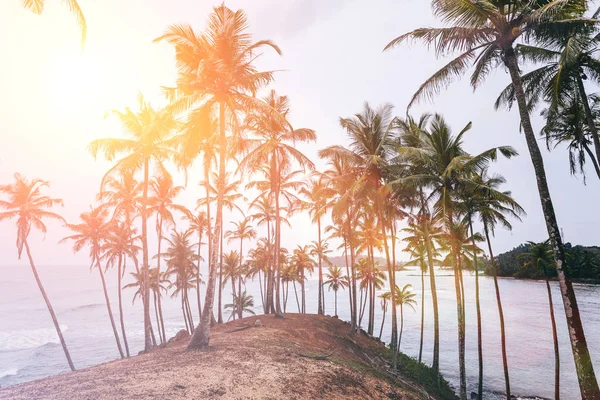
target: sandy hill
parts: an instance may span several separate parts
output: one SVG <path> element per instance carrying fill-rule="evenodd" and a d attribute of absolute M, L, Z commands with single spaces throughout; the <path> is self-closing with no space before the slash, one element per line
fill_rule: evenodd
<path fill-rule="evenodd" d="M 379 342 L 363 333 L 351 334 L 348 324 L 335 318 L 311 315 L 286 314 L 285 319 L 277 319 L 272 316 L 258 316 L 227 323 L 213 329 L 210 348 L 206 351 L 186 351 L 187 338 L 153 352 L 15 386 L 0 389 L 0 399 L 70 399 L 264 399 L 414 399 L 455 398 L 446 383 L 439 390 L 430 370 L 405 356 L 401 357 L 400 374 L 392 374 L 389 365 L 389 351 Z M 263 327 L 254 327 L 258 318 Z"/>

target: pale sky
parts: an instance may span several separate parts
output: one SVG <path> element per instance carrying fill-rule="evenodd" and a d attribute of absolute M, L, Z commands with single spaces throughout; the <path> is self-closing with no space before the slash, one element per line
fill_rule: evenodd
<path fill-rule="evenodd" d="M 3 0 L 0 4 L 0 52 L 2 59 L 0 70 L 0 183 L 10 183 L 15 172 L 48 180 L 52 185 L 48 193 L 64 199 L 65 207 L 57 210 L 71 223 L 94 202 L 101 177 L 110 164 L 102 160 L 94 160 L 85 148 L 93 138 L 120 136 L 119 124 L 103 117 L 108 110 L 134 106 L 138 90 L 155 104 L 161 104 L 160 85 L 172 85 L 175 75 L 174 51 L 167 43 L 151 43 L 171 23 L 189 23 L 198 31 L 203 29 L 213 6 L 221 3 L 204 0 L 79 0 L 88 22 L 88 39 L 83 53 L 80 46 L 80 34 L 74 18 L 59 0 L 48 0 L 45 14 L 39 17 L 23 9 L 20 0 Z M 337 120 L 360 111 L 365 100 L 374 106 L 387 102 L 394 104 L 398 115 L 404 115 L 407 102 L 419 85 L 442 65 L 431 52 L 416 45 L 406 46 L 382 54 L 382 49 L 394 37 L 418 27 L 440 25 L 432 16 L 428 0 L 260 0 L 225 2 L 232 9 L 243 8 L 248 14 L 251 31 L 256 39 L 273 39 L 285 53 L 280 57 L 267 50 L 258 63 L 259 68 L 279 70 L 272 88 L 290 97 L 293 125 L 315 129 L 319 135 L 317 143 L 300 147 L 318 166 L 317 149 L 345 142 L 345 135 Z M 512 145 L 522 154 L 516 159 L 498 162 L 492 170 L 503 174 L 509 182 L 506 186 L 529 214 L 523 223 L 515 222 L 513 232 L 497 231 L 496 252 L 505 251 L 527 240 L 542 240 L 547 237 L 533 171 L 523 136 L 519 132 L 517 110 L 494 112 L 493 103 L 498 93 L 510 81 L 507 72 L 500 67 L 474 95 L 466 80 L 453 85 L 431 104 L 421 104 L 410 112 L 416 116 L 425 111 L 442 113 L 456 132 L 471 120 L 474 126 L 465 141 L 467 150 L 475 153 L 493 146 Z M 587 187 L 582 181 L 569 175 L 567 152 L 564 147 L 549 153 L 540 139 L 558 219 L 567 241 L 585 245 L 597 245 L 596 234 L 600 219 L 597 210 L 600 183 L 589 169 Z M 57 241 L 69 232 L 59 224 L 49 223 L 49 232 L 44 239 L 41 234 L 33 233 L 30 240 L 37 264 L 87 264 L 87 251 L 73 256 L 69 245 L 57 245 Z M 315 229 L 304 215 L 293 219 L 293 230 L 283 231 L 282 244 L 290 248 L 316 239 Z M 14 223 L 2 222 L 0 226 L 0 265 L 25 265 L 16 258 Z M 199 179 L 193 172 L 186 193 L 178 201 L 191 208 L 201 192 L 196 184 Z M 543 122 L 535 113 L 533 121 L 538 133 Z"/>

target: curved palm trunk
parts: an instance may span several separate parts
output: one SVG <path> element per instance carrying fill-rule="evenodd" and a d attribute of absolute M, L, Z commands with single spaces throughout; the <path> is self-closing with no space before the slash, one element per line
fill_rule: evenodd
<path fill-rule="evenodd" d="M 389 250 L 385 225 L 381 206 L 379 206 L 379 223 L 383 239 L 387 265 L 390 287 L 391 297 L 392 327 L 390 345 L 394 351 L 393 368 L 396 369 L 397 363 L 397 354 L 395 350 L 397 342 L 397 321 L 396 304 L 397 306 L 395 289 L 396 285 L 395 280 L 395 266 L 391 266 L 390 254 Z"/>
<path fill-rule="evenodd" d="M 225 114 L 225 105 L 222 101 L 219 106 L 219 121 L 220 125 L 219 146 L 219 150 L 220 156 L 217 201 L 217 212 L 215 224 L 215 231 L 212 240 L 212 251 L 210 257 L 209 277 L 206 292 L 204 307 L 201 319 L 197 328 L 195 329 L 187 349 L 202 349 L 208 347 L 210 339 L 210 325 L 214 301 L 214 295 L 216 279 L 217 252 L 213 250 L 217 247 L 223 218 L 222 214 L 224 191 L 225 168 L 226 158 Z"/>
<path fill-rule="evenodd" d="M 511 398 L 509 371 L 507 356 L 506 336 L 505 331 L 505 325 L 502 305 L 497 276 L 498 271 L 490 240 L 487 223 L 484 220 L 484 231 L 487 243 L 491 261 L 493 266 L 493 277 L 495 289 L 497 304 L 499 315 L 501 337 L 502 355 L 505 380 L 505 387 L 507 399 Z"/>
<path fill-rule="evenodd" d="M 276 285 L 275 292 L 275 313 L 276 317 L 282 317 L 281 307 L 280 288 L 281 269 L 280 256 L 281 223 L 280 208 L 280 178 L 279 173 L 275 159 L 273 158 L 271 170 L 271 177 L 275 177 L 275 207 L 276 212 L 275 241 L 275 264 L 276 268 L 275 285 Z"/>
<path fill-rule="evenodd" d="M 403 331 L 403 305 L 404 304 L 400 303 L 400 321 L 401 319 L 400 326 L 400 330 L 399 334 L 398 339 L 397 353 L 400 353 L 401 344 L 401 340 Z"/>
<path fill-rule="evenodd" d="M 351 218 L 349 208 L 347 211 L 347 224 L 348 244 L 350 251 L 351 277 L 352 304 L 351 325 L 352 331 L 356 331 L 357 327 L 358 308 L 357 301 L 357 283 L 356 274 L 355 255 L 353 242 L 352 231 L 350 225 Z"/>
<path fill-rule="evenodd" d="M 236 296 L 235 279 L 233 275 L 231 276 L 232 296 L 232 303 L 233 305 L 232 314 L 230 318 L 236 319 L 236 315 L 238 315 L 238 304 L 236 304 L 240 301 L 236 301 Z"/>
<path fill-rule="evenodd" d="M 158 327 L 159 325 L 160 327 L 159 318 L 158 303 L 157 299 L 157 295 L 156 291 L 152 290 L 153 301 L 155 314 L 155 319 Z M 156 341 L 154 335 L 154 333 L 152 333 L 153 340 L 153 344 L 156 345 Z M 187 329 L 187 323 L 186 325 L 186 329 L 189 333 L 189 329 Z M 160 337 L 160 332 L 159 335 Z"/>
<path fill-rule="evenodd" d="M 163 222 L 163 218 L 157 215 L 157 218 L 159 218 L 158 231 L 158 249 L 157 268 L 157 272 L 156 283 L 158 288 L 160 288 L 160 281 L 161 273 L 160 269 L 161 265 L 161 255 L 162 233 Z M 161 297 L 160 295 L 157 297 L 158 301 L 159 320 L 157 320 L 158 330 L 160 340 L 161 344 L 166 342 L 166 336 L 163 317 L 162 310 L 162 306 Z"/>
<path fill-rule="evenodd" d="M 283 300 L 283 309 L 285 315 L 287 307 L 287 303 L 289 296 L 289 280 L 285 283 L 286 289 L 283 295 L 284 299 Z"/>
<path fill-rule="evenodd" d="M 547 228 L 551 242 L 556 263 L 556 268 L 563 301 L 570 340 L 582 398 L 587 399 L 600 398 L 600 391 L 594 370 L 586 339 L 572 282 L 565 272 L 566 260 L 563 244 L 547 182 L 543 161 L 530 120 L 524 93 L 517 59 L 513 49 L 505 49 L 505 63 L 510 73 L 515 94 L 519 108 L 521 122 L 534 168 L 541 202 Z"/>
<path fill-rule="evenodd" d="M 475 272 L 475 282 L 477 323 L 478 352 L 478 390 L 477 394 L 478 400 L 482 400 L 483 384 L 483 361 L 482 338 L 481 310 L 480 303 L 479 273 L 479 271 L 477 260 L 475 239 L 472 224 L 471 216 L 469 216 L 469 225 L 472 241 Z"/>
<path fill-rule="evenodd" d="M 127 357 L 130 357 L 130 352 L 129 350 L 124 321 L 124 316 L 122 304 L 122 269 L 123 257 L 122 253 L 119 257 L 118 268 L 118 293 L 119 311 L 121 330 L 122 335 Z"/>
<path fill-rule="evenodd" d="M 242 259 L 243 243 L 243 239 L 240 239 L 240 259 L 239 263 L 238 280 L 238 293 L 241 297 L 242 290 L 241 292 L 242 280 Z M 242 307 L 240 307 L 239 312 L 239 318 L 242 319 L 243 317 L 243 311 Z"/>
<path fill-rule="evenodd" d="M 583 145 L 584 149 L 590 158 L 591 161 L 593 165 L 595 171 L 599 179 L 600 179 L 600 167 L 596 158 L 587 144 L 584 143 Z"/>
<path fill-rule="evenodd" d="M 420 340 L 419 351 L 418 362 L 420 363 L 422 359 L 423 340 L 424 338 L 424 309 L 425 311 L 424 304 L 424 290 L 425 292 L 424 283 L 424 272 L 422 267 L 421 270 L 421 286 L 422 290 L 421 303 L 421 312 L 420 335 Z"/>
<path fill-rule="evenodd" d="M 318 300 L 318 315 L 324 315 L 324 311 L 325 307 L 324 302 L 323 277 L 322 268 L 322 256 L 321 251 L 319 251 L 318 258 L 318 273 L 319 277 Z M 321 233 L 321 218 L 319 217 L 317 222 L 318 230 L 318 236 L 319 250 L 322 250 Z M 336 314 L 337 316 L 337 311 Z"/>
<path fill-rule="evenodd" d="M 549 309 L 552 327 L 554 348 L 555 356 L 555 400 L 560 400 L 560 359 L 558 338 L 554 312 L 553 307 L 553 302 L 550 284 L 549 285 L 549 280 L 546 276 L 545 280 L 547 289 L 549 305 Z"/>
<path fill-rule="evenodd" d="M 24 240 L 24 245 L 29 260 L 30 266 L 34 275 L 36 282 L 40 291 L 45 302 L 49 312 L 58 336 L 66 358 L 69 365 L 71 371 L 76 371 L 73 363 L 61 330 L 58 320 L 38 274 L 37 269 L 33 260 L 29 246 L 27 240 Z"/>
<path fill-rule="evenodd" d="M 201 254 L 202 234 L 200 231 L 199 235 L 198 250 L 197 255 L 198 257 L 196 275 L 196 287 L 197 303 L 199 315 L 199 318 L 201 318 L 202 311 L 201 304 L 201 294 L 200 290 L 201 282 L 200 274 L 201 260 L 200 262 Z"/>
<path fill-rule="evenodd" d="M 269 246 L 268 247 L 268 262 L 266 278 L 267 282 L 266 288 L 267 294 L 267 304 L 265 314 L 270 314 L 275 312 L 274 307 L 274 277 L 273 254 L 273 246 L 271 246 L 271 225 L 270 221 L 267 221 L 267 238 Z"/>
<path fill-rule="evenodd" d="M 223 323 L 222 312 L 222 299 L 223 277 L 223 237 L 224 231 L 223 233 L 222 219 L 219 227 L 220 231 L 219 254 L 219 277 L 218 300 L 218 323 L 221 324 Z M 235 294 L 235 289 L 234 292 Z"/>
<path fill-rule="evenodd" d="M 592 137 L 596 154 L 596 159 L 600 160 L 600 140 L 593 115 L 591 110 L 583 81 L 580 75 L 578 73 L 577 78 L 577 82 L 579 91 L 580 99 L 582 102 L 586 115 L 587 124 L 589 129 L 592 134 Z M 594 166 L 597 167 L 597 163 L 594 163 Z M 594 158 L 591 159 L 594 160 Z M 599 175 L 600 178 L 600 172 Z"/>
<path fill-rule="evenodd" d="M 259 288 L 261 299 L 261 303 L 263 307 L 263 310 L 264 314 L 267 314 L 266 309 L 263 290 L 263 280 L 261 276 L 260 269 L 258 271 L 258 276 Z"/>
<path fill-rule="evenodd" d="M 386 311 L 387 306 L 386 308 L 383 309 L 383 316 L 379 334 L 378 339 L 381 340 L 383 329 L 387 312 Z"/>
<path fill-rule="evenodd" d="M 142 279 L 143 285 L 142 296 L 144 311 L 144 340 L 145 346 L 144 351 L 149 352 L 152 348 L 152 330 L 150 318 L 150 311 L 149 296 L 150 292 L 149 271 L 149 254 L 148 243 L 147 220 L 148 185 L 149 177 L 149 159 L 144 159 L 144 174 L 143 193 L 141 213 L 142 219 L 142 254 L 143 252 Z"/>
<path fill-rule="evenodd" d="M 296 282 L 294 279 L 293 284 L 295 296 L 296 301 L 298 309 L 298 313 L 301 313 L 301 309 L 299 300 L 296 286 Z"/>
<path fill-rule="evenodd" d="M 343 238 L 344 244 L 344 254 L 346 271 L 346 275 L 349 280 L 351 275 L 350 270 L 348 258 L 348 247 L 347 242 L 345 237 Z M 351 287 L 348 287 L 349 303 L 349 307 L 351 315 L 351 319 L 354 314 L 354 307 Z"/>
<path fill-rule="evenodd" d="M 121 358 L 124 358 L 124 354 L 121 345 L 120 340 L 112 312 L 109 298 L 106 286 L 106 283 L 103 271 L 99 261 L 96 256 L 96 265 L 99 272 L 103 288 L 104 295 L 107 308 L 107 310 L 115 338 L 118 350 L 120 354 Z"/>

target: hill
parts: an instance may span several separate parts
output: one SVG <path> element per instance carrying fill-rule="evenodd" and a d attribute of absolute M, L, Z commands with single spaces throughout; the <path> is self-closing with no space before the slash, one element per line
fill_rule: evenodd
<path fill-rule="evenodd" d="M 91 399 L 95 400 L 140 398 L 149 399 L 282 399 L 367 399 L 453 399 L 454 395 L 444 380 L 439 390 L 430 369 L 402 355 L 398 375 L 391 372 L 389 365 L 390 351 L 381 343 L 363 333 L 351 334 L 347 323 L 331 317 L 309 315 L 287 314 L 284 319 L 277 319 L 272 316 L 251 317 L 221 325 L 214 329 L 209 351 L 186 351 L 187 337 L 153 352 L 15 386 L 0 389 L 0 399 Z M 262 327 L 256 327 L 254 323 L 259 318 Z"/>

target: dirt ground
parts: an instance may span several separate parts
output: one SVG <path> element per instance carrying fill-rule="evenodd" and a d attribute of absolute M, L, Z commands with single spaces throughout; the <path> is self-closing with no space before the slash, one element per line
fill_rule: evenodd
<path fill-rule="evenodd" d="M 349 325 L 335 318 L 311 315 L 286 314 L 285 319 L 277 319 L 272 316 L 250 317 L 216 327 L 212 330 L 210 349 L 203 351 L 186 351 L 187 339 L 153 352 L 23 384 L 0 389 L 0 399 L 22 400 L 85 399 L 95 400 L 114 399 L 341 399 L 419 399 L 428 397 L 415 383 L 395 378 L 389 373 L 381 356 L 383 345 L 363 333 L 350 334 Z M 255 319 L 260 319 L 263 327 L 254 327 Z"/>

